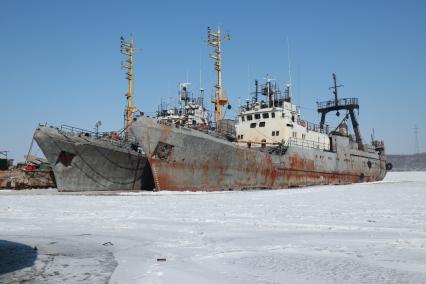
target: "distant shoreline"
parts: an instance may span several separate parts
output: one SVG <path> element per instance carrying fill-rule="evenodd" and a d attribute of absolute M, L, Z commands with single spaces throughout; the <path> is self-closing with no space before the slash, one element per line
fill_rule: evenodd
<path fill-rule="evenodd" d="M 393 171 L 426 171 L 426 153 L 418 153 L 420 154 L 398 155 L 387 155 L 387 158 L 390 163 L 392 163 L 393 167 Z"/>

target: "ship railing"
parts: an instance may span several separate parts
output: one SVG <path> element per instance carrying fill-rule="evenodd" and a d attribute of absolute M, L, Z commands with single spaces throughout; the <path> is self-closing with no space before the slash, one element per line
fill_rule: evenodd
<path fill-rule="evenodd" d="M 125 138 L 122 134 L 123 131 L 117 132 L 97 132 L 76 127 L 67 125 L 61 125 L 59 129 L 60 130 L 65 132 L 72 133 L 96 140 L 100 140 L 105 141 L 113 145 L 123 148 L 131 149 L 139 152 L 138 146 L 138 142 L 135 137 L 129 136 Z"/>
<path fill-rule="evenodd" d="M 96 137 L 101 137 L 109 133 L 107 132 L 97 132 L 80 128 L 72 126 L 66 125 L 61 125 L 60 128 L 61 130 L 69 132 L 84 134 L 88 134 L 85 136 Z"/>
<path fill-rule="evenodd" d="M 330 147 L 329 144 L 317 141 L 300 139 L 291 137 L 286 144 L 288 146 L 295 146 L 308 148 L 321 149 L 329 150 Z"/>
<path fill-rule="evenodd" d="M 329 132 L 329 127 L 328 125 L 324 125 L 324 127 L 322 130 L 319 124 L 317 124 L 304 120 L 298 120 L 297 122 L 300 126 L 305 127 L 308 131 L 312 131 L 321 133 L 328 134 Z"/>
<path fill-rule="evenodd" d="M 289 147 L 294 146 L 306 148 L 310 148 L 324 150 L 330 150 L 330 146 L 329 144 L 317 141 L 299 139 L 295 138 L 290 138 L 289 140 L 280 142 L 252 141 L 238 140 L 236 142 L 241 145 L 242 144 L 247 144 L 248 148 L 253 146 L 257 149 L 259 150 L 266 149 L 263 151 L 267 151 L 272 154 L 279 154 L 283 155 Z"/>
<path fill-rule="evenodd" d="M 322 102 L 317 102 L 317 106 L 318 110 L 323 109 L 336 107 L 343 106 L 358 106 L 358 98 L 344 98 L 337 100 L 337 105 L 335 100 L 324 101 Z"/>

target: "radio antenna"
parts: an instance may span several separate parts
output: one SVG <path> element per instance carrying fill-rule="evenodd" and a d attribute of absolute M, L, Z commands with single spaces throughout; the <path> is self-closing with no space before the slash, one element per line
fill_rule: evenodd
<path fill-rule="evenodd" d="M 290 50 L 290 46 L 288 37 L 286 38 L 287 42 L 287 47 L 288 63 L 288 67 L 289 83 L 289 98 L 293 97 L 292 96 L 292 90 L 293 86 L 292 85 L 291 71 L 291 67 Z"/>
<path fill-rule="evenodd" d="M 420 151 L 419 146 L 418 132 L 418 128 L 417 125 L 414 125 L 414 129 L 413 127 L 414 133 L 414 148 L 415 154 L 419 154 Z"/>

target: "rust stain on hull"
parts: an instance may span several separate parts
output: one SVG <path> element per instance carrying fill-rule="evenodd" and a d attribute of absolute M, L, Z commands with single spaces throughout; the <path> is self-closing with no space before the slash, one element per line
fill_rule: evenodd
<path fill-rule="evenodd" d="M 289 148 L 284 155 L 276 155 L 253 149 L 245 148 L 194 130 L 183 129 L 172 126 L 160 125 L 152 119 L 142 118 L 135 122 L 133 127 L 141 127 L 134 132 L 146 152 L 152 171 L 156 190 L 187 191 L 211 191 L 257 189 L 276 189 L 317 185 L 338 184 L 347 184 L 359 182 L 368 182 L 382 180 L 386 174 L 384 157 L 370 153 L 365 156 L 357 155 L 364 153 L 359 151 L 354 156 L 343 158 L 338 153 L 316 149 L 309 149 L 297 147 Z M 367 162 L 371 160 L 375 162 L 367 168 Z"/>
<path fill-rule="evenodd" d="M 233 176 L 229 176 L 224 170 L 225 166 L 216 164 L 210 165 L 197 165 L 196 167 L 182 163 L 166 163 L 153 159 L 150 162 L 152 168 L 157 190 L 186 191 L 214 191 L 233 190 L 256 189 L 276 189 L 319 185 L 336 184 L 348 184 L 360 182 L 368 182 L 382 180 L 383 178 L 379 176 L 363 176 L 351 173 L 328 173 L 316 172 L 311 170 L 295 169 L 273 169 L 266 167 L 253 172 L 243 171 L 235 172 Z M 232 182 L 229 182 L 229 178 L 232 178 Z M 228 182 L 223 181 L 228 180 Z"/>

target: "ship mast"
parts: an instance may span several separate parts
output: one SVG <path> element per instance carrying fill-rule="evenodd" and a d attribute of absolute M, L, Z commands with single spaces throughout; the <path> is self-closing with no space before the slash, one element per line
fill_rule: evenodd
<path fill-rule="evenodd" d="M 125 95 L 127 99 L 127 105 L 125 109 L 124 116 L 124 123 L 125 137 L 128 138 L 128 128 L 132 121 L 133 114 L 139 110 L 133 106 L 133 82 L 134 70 L 133 65 L 134 61 L 133 57 L 135 52 L 140 50 L 134 47 L 134 43 L 133 36 L 131 36 L 130 41 L 126 41 L 122 36 L 120 39 L 121 40 L 120 51 L 121 53 L 129 58 L 127 60 L 122 62 L 121 65 L 123 69 L 126 69 L 126 78 L 128 81 L 128 91 Z"/>
<path fill-rule="evenodd" d="M 354 112 L 355 109 L 359 111 L 359 107 L 358 98 L 348 98 L 338 99 L 337 89 L 344 85 L 337 85 L 337 81 L 335 73 L 333 73 L 333 80 L 334 86 L 329 88 L 333 90 L 334 100 L 327 101 L 323 102 L 317 102 L 317 110 L 321 115 L 320 129 L 324 130 L 326 116 L 329 112 L 336 111 L 336 115 L 338 116 L 340 115 L 339 110 L 347 110 L 349 113 L 355 135 L 355 138 L 358 145 L 358 150 L 364 150 L 364 146 L 362 141 L 361 134 L 359 129 L 359 125 Z"/>
<path fill-rule="evenodd" d="M 208 27 L 208 45 L 214 47 L 214 54 L 209 54 L 210 58 L 215 59 L 215 69 L 217 72 L 217 83 L 215 86 L 216 89 L 215 96 L 212 100 L 212 102 L 215 106 L 215 117 L 216 127 L 218 127 L 218 123 L 223 117 L 222 111 L 222 107 L 228 103 L 228 99 L 223 95 L 222 82 L 222 55 L 221 44 L 222 40 L 230 40 L 230 35 L 221 36 L 220 26 L 218 27 L 216 32 L 212 32 L 210 27 Z"/>

